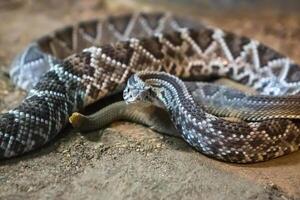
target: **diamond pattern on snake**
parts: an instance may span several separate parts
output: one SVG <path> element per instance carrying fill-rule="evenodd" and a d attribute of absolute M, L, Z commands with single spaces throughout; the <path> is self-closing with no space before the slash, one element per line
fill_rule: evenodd
<path fill-rule="evenodd" d="M 294 152 L 299 149 L 300 140 L 299 121 L 299 113 L 300 68 L 292 60 L 255 40 L 216 28 L 191 19 L 175 16 L 169 13 L 136 13 L 118 16 L 110 16 L 104 19 L 87 21 L 63 28 L 41 38 L 30 44 L 13 60 L 10 74 L 13 82 L 19 87 L 28 90 L 28 95 L 19 106 L 0 116 L 0 158 L 18 156 L 41 147 L 55 137 L 66 125 L 72 113 L 80 111 L 89 105 L 119 90 L 129 80 L 124 95 L 127 102 L 141 100 L 156 104 L 163 108 L 177 132 L 175 135 L 182 138 L 197 150 L 208 156 L 228 162 L 249 163 L 264 161 Z M 246 92 L 210 83 L 199 83 L 220 78 L 229 79 L 247 88 Z M 184 84 L 182 80 L 198 81 L 198 83 Z M 143 124 L 158 128 L 151 121 Z M 241 105 L 241 109 L 236 105 Z"/>

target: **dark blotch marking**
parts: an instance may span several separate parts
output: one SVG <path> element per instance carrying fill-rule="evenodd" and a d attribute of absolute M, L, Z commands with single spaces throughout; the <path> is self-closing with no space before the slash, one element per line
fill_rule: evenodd
<path fill-rule="evenodd" d="M 165 37 L 166 39 L 171 42 L 174 46 L 178 46 L 182 45 L 182 41 L 183 42 L 180 36 L 180 33 L 176 32 L 172 32 L 174 33 L 166 34 Z"/>
<path fill-rule="evenodd" d="M 108 17 L 108 22 L 114 26 L 114 27 L 119 33 L 124 34 L 125 31 L 132 17 L 132 15 L 128 14 L 127 15 L 123 15 L 118 17 L 116 16 L 114 16 Z"/>
<path fill-rule="evenodd" d="M 244 45 L 248 44 L 250 41 L 250 39 L 245 37 L 241 37 L 229 32 L 225 35 L 224 39 L 234 58 L 235 58 L 239 56 L 241 51 L 242 51 Z"/>
<path fill-rule="evenodd" d="M 148 14 L 142 13 L 141 15 L 147 22 L 147 23 L 152 30 L 154 30 L 158 27 L 160 20 L 164 15 L 163 13 L 158 13 Z"/>
<path fill-rule="evenodd" d="M 66 27 L 58 30 L 54 33 L 56 38 L 61 41 L 62 41 L 66 44 L 68 48 L 72 50 L 73 48 L 73 28 L 72 26 L 68 26 Z"/>
<path fill-rule="evenodd" d="M 300 80 L 300 69 L 299 65 L 295 64 L 291 64 L 286 78 L 286 81 L 291 83 L 292 82 L 296 82 L 300 81 L 299 78 Z"/>
<path fill-rule="evenodd" d="M 53 55 L 54 55 L 51 49 L 50 44 L 53 40 L 50 36 L 45 36 L 41 38 L 37 41 L 37 42 L 41 50 L 42 51 L 48 54 Z"/>
<path fill-rule="evenodd" d="M 158 40 L 158 38 L 154 38 L 154 37 L 150 39 L 142 39 L 140 40 L 140 44 L 157 59 L 159 59 L 163 58 L 163 54 L 161 52 L 162 45 Z"/>
<path fill-rule="evenodd" d="M 90 20 L 92 21 L 88 21 L 79 23 L 79 29 L 82 29 L 83 30 L 85 34 L 87 34 L 93 38 L 95 39 L 97 36 L 97 30 L 98 20 Z"/>
<path fill-rule="evenodd" d="M 266 46 L 261 44 L 262 45 L 259 45 L 257 49 L 260 61 L 261 67 L 265 66 L 270 61 L 284 57 L 282 55 L 269 47 Z"/>
<path fill-rule="evenodd" d="M 213 40 L 212 38 L 213 32 L 214 34 L 213 30 L 204 28 L 203 29 L 195 30 L 190 30 L 190 35 L 193 40 L 198 44 L 203 51 L 211 44 Z"/>

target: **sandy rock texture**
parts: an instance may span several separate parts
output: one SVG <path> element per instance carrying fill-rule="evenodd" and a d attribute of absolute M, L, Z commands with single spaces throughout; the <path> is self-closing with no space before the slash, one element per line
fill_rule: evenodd
<path fill-rule="evenodd" d="M 0 162 L 0 199 L 285 199 L 300 199 L 300 153 L 297 152 L 287 156 L 263 163 L 248 165 L 236 165 L 219 162 L 206 157 L 195 151 L 182 140 L 160 135 L 142 126 L 124 122 L 118 122 L 103 130 L 84 135 L 67 128 L 54 141 L 43 148 L 20 157 Z M 199 9 L 166 4 L 160 5 L 145 1 L 119 0 L 109 1 L 93 0 L 89 1 L 53 0 L 48 1 L 18 0 L 0 1 L 0 111 L 3 112 L 19 103 L 26 93 L 16 88 L 10 83 L 7 72 L 11 59 L 32 40 L 55 29 L 71 23 L 90 18 L 101 17 L 105 15 L 136 11 L 167 10 L 190 16 L 233 32 L 249 36 L 265 43 L 289 56 L 300 63 L 300 15 L 289 13 L 284 14 L 270 11 L 234 12 L 221 13 L 215 10 L 210 12 Z"/>

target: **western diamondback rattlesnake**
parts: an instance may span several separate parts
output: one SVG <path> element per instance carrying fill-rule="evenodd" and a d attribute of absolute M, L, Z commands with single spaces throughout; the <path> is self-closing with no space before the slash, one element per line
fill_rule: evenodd
<path fill-rule="evenodd" d="M 106 18 L 105 20 L 94 20 L 70 26 L 42 38 L 33 43 L 22 53 L 15 60 L 12 66 L 11 75 L 14 82 L 23 88 L 28 89 L 35 85 L 29 92 L 27 97 L 19 106 L 0 116 L 0 158 L 16 156 L 40 147 L 57 135 L 66 124 L 71 113 L 84 107 L 112 93 L 128 79 L 131 74 L 142 71 L 164 71 L 182 78 L 200 81 L 217 77 L 225 77 L 255 89 L 261 95 L 257 102 L 266 104 L 276 96 L 281 96 L 288 111 L 293 111 L 293 114 L 279 111 L 273 119 L 260 119 L 262 124 L 246 134 L 241 129 L 232 129 L 230 122 L 224 122 L 235 135 L 239 137 L 250 146 L 265 149 L 266 153 L 261 156 L 254 156 L 246 159 L 235 160 L 225 156 L 223 160 L 234 162 L 253 162 L 266 160 L 293 152 L 299 148 L 300 138 L 297 106 L 300 81 L 299 66 L 295 64 L 288 58 L 258 42 L 242 36 L 237 35 L 190 20 L 163 13 L 157 13 L 147 14 L 139 13 Z M 254 141 L 248 136 L 262 134 L 261 139 Z M 225 124 L 213 124 L 211 128 L 216 130 Z M 236 137 L 231 137 L 224 141 L 230 140 L 234 142 Z M 222 148 L 222 144 L 218 144 L 213 148 Z M 274 107 L 279 103 L 274 99 Z M 210 117 L 213 122 L 216 117 Z M 264 126 L 266 120 L 269 126 Z M 188 135 L 183 137 L 188 141 Z"/>

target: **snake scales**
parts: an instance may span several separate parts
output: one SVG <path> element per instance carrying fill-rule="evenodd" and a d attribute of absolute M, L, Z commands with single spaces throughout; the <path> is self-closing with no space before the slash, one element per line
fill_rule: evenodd
<path fill-rule="evenodd" d="M 187 120 L 195 120 L 189 116 L 199 115 L 202 125 L 199 133 L 183 131 L 183 138 L 199 150 L 213 157 L 226 161 L 244 163 L 263 161 L 290 153 L 299 149 L 300 137 L 298 114 L 298 95 L 300 88 L 300 68 L 293 61 L 259 42 L 190 20 L 169 14 L 157 13 L 147 14 L 139 13 L 83 22 L 57 31 L 34 42 L 13 61 L 11 73 L 12 79 L 19 87 L 28 89 L 35 85 L 29 92 L 27 97 L 19 106 L 0 116 L 0 158 L 10 157 L 22 154 L 42 146 L 56 136 L 66 124 L 71 113 L 80 109 L 116 91 L 133 73 L 143 71 L 164 71 L 182 78 L 200 81 L 218 77 L 226 77 L 254 89 L 263 96 L 258 96 L 255 103 L 266 105 L 271 102 L 274 108 L 279 104 L 284 104 L 285 109 L 281 116 L 280 108 L 272 118 L 263 118 L 256 122 L 234 122 L 223 120 L 205 112 L 192 110 L 189 106 L 187 110 L 195 112 L 186 113 Z M 163 75 L 175 89 L 173 94 L 188 95 L 180 81 L 167 75 Z M 174 98 L 187 105 L 193 102 L 192 98 L 184 99 Z M 188 127 L 181 115 L 182 126 L 175 124 L 181 130 Z M 239 101 L 238 97 L 232 96 L 232 101 Z M 215 90 L 207 90 L 208 94 L 212 95 Z M 201 138 L 202 143 L 197 143 L 195 138 Z M 156 74 L 150 73 L 149 79 Z"/>
<path fill-rule="evenodd" d="M 139 101 L 139 102 L 128 104 L 124 101 L 120 101 L 109 105 L 102 109 L 90 115 L 86 115 L 76 112 L 75 112 L 70 116 L 69 120 L 74 128 L 83 133 L 98 130 L 104 128 L 114 122 L 122 120 L 129 121 L 147 126 L 153 130 L 167 135 L 179 137 L 180 135 L 174 126 L 167 111 L 163 108 L 155 105 L 152 103 Z M 218 79 L 213 83 L 185 82 L 185 84 L 193 87 L 192 94 L 196 98 L 198 103 L 205 106 L 207 111 L 213 112 L 220 116 L 223 114 L 239 114 L 238 118 L 235 116 L 222 116 L 230 120 L 238 120 L 241 118 L 255 117 L 256 111 L 255 109 L 249 110 L 250 114 L 247 112 L 244 113 L 240 111 L 242 108 L 237 106 L 234 102 L 228 101 L 226 93 L 230 93 L 235 92 L 235 94 L 243 94 L 238 92 L 248 93 L 255 95 L 255 91 L 248 90 L 250 89 L 227 79 Z M 205 85 L 216 89 L 220 89 L 218 93 L 216 92 L 214 96 L 203 95 L 204 90 L 203 85 Z M 259 115 L 271 114 L 266 107 L 262 112 L 266 111 L 267 113 L 260 113 Z M 230 109 L 232 112 L 224 112 L 224 109 Z M 223 101 L 216 101 L 222 96 Z M 223 106 L 219 103 L 222 102 Z M 202 86 L 198 86 L 199 83 Z M 221 85 L 223 86 L 218 86 L 217 84 Z M 246 98 L 247 94 L 244 94 Z"/>

